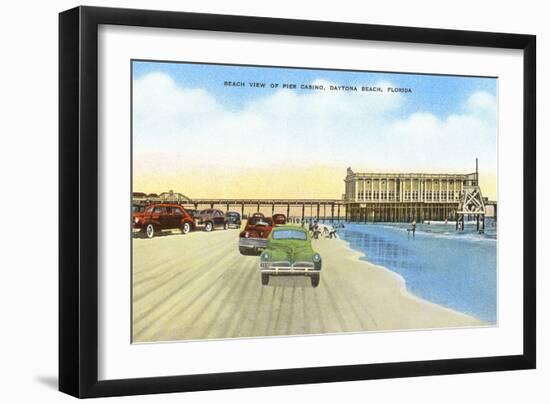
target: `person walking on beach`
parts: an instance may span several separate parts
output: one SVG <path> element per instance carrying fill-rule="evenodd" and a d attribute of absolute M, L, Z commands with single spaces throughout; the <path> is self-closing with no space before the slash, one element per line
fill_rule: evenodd
<path fill-rule="evenodd" d="M 321 230 L 319 225 L 317 221 L 314 222 L 313 233 L 314 239 L 318 239 L 320 234 L 321 234 Z"/>

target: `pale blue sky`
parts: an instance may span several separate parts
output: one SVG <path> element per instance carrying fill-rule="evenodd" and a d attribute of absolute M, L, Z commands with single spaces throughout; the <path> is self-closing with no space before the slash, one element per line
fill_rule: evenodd
<path fill-rule="evenodd" d="M 202 88 L 215 96 L 217 100 L 231 110 L 239 109 L 251 101 L 274 93 L 277 89 L 264 88 L 260 89 L 250 87 L 238 88 L 223 87 L 223 82 L 227 80 L 248 82 L 309 83 L 318 80 L 323 80 L 346 85 L 367 85 L 382 81 L 389 81 L 397 87 L 412 87 L 413 93 L 407 94 L 406 101 L 394 116 L 400 118 L 418 111 L 428 111 L 443 118 L 453 113 L 459 112 L 466 98 L 476 91 L 484 91 L 496 96 L 497 79 L 493 78 L 392 73 L 335 71 L 329 70 L 298 69 L 224 65 L 216 65 L 164 62 L 133 61 L 133 72 L 135 80 L 151 72 L 162 72 L 170 76 L 178 85 L 188 88 Z M 308 92 L 300 89 L 295 91 Z"/>

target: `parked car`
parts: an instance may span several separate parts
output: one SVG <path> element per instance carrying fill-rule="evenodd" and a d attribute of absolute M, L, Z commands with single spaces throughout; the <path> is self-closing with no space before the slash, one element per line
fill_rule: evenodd
<path fill-rule="evenodd" d="M 184 235 L 194 229 L 194 224 L 193 219 L 183 207 L 177 204 L 153 204 L 146 207 L 141 215 L 134 215 L 133 220 L 134 232 L 140 233 L 148 238 L 153 238 L 155 235 L 163 230 L 179 228 Z"/>
<path fill-rule="evenodd" d="M 274 227 L 267 240 L 267 248 L 261 253 L 260 260 L 260 268 L 262 285 L 268 285 L 270 276 L 281 276 L 290 275 L 309 276 L 313 287 L 317 287 L 320 282 L 320 275 L 322 264 L 321 255 L 313 250 L 309 232 L 305 229 L 299 226 L 291 225 Z"/>
<path fill-rule="evenodd" d="M 277 213 L 272 216 L 273 221 L 276 226 L 279 225 L 284 225 L 287 223 L 287 219 L 285 215 L 280 213 Z"/>
<path fill-rule="evenodd" d="M 206 231 L 209 232 L 217 228 L 222 228 L 227 229 L 227 223 L 225 215 L 223 211 L 216 209 L 211 208 L 202 210 L 194 216 L 195 224 L 195 228 L 202 228 Z"/>
<path fill-rule="evenodd" d="M 228 228 L 229 227 L 240 228 L 241 224 L 241 217 L 239 213 L 237 212 L 232 211 L 228 211 L 225 216 Z"/>
<path fill-rule="evenodd" d="M 264 249 L 267 245 L 267 238 L 273 228 L 273 221 L 271 218 L 259 217 L 258 216 L 249 218 L 243 231 L 239 235 L 239 250 L 242 255 L 260 255 L 262 249 Z"/>

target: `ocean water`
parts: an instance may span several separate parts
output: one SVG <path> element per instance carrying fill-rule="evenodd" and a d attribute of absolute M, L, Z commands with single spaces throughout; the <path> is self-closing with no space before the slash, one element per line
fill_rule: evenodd
<path fill-rule="evenodd" d="M 405 279 L 407 289 L 414 294 L 427 300 L 470 315 L 492 324 L 496 323 L 497 313 L 496 301 L 497 269 L 496 255 L 497 251 L 496 223 L 487 218 L 485 234 L 477 234 L 475 222 L 466 222 L 464 231 L 456 231 L 454 223 L 446 224 L 442 223 L 418 224 L 415 237 L 407 232 L 410 224 L 385 223 L 369 224 L 346 223 L 345 228 L 337 231 L 341 238 L 348 241 L 353 248 L 366 254 L 362 259 L 384 267 L 399 274 Z"/>

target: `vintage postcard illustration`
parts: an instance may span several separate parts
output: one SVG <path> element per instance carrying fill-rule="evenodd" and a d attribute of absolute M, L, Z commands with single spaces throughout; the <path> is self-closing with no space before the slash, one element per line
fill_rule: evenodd
<path fill-rule="evenodd" d="M 497 78 L 419 74 L 133 60 L 132 65 L 132 333 L 133 343 L 206 339 L 216 339 L 487 326 L 497 326 Z"/>

